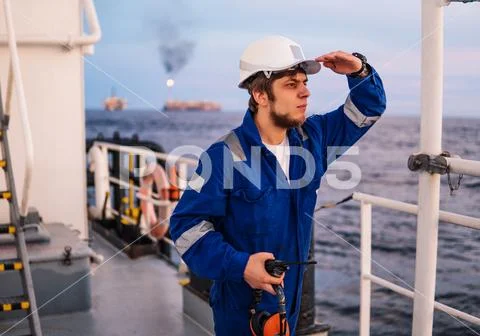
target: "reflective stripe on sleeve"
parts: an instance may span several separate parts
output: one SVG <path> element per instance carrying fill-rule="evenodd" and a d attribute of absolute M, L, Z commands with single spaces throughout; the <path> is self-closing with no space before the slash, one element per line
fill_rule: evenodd
<path fill-rule="evenodd" d="M 380 117 L 381 116 L 376 116 L 368 117 L 363 114 L 354 104 L 351 99 L 350 96 L 348 96 L 344 106 L 344 112 L 345 114 L 357 127 L 361 128 L 370 126 L 374 124 Z"/>
<path fill-rule="evenodd" d="M 198 224 L 183 233 L 175 242 L 175 246 L 181 257 L 182 255 L 201 238 L 210 231 L 214 231 L 214 227 L 212 223 L 204 220 Z"/>

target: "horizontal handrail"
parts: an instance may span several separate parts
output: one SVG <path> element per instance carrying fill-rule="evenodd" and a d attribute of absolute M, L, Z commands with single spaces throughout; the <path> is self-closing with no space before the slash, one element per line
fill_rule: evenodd
<path fill-rule="evenodd" d="M 87 20 L 90 30 L 90 34 L 76 37 L 68 36 L 59 38 L 50 36 L 24 36 L 16 41 L 18 45 L 36 45 L 40 46 L 59 45 L 66 46 L 70 48 L 78 46 L 88 46 L 93 45 L 98 42 L 101 38 L 102 33 L 95 7 L 92 0 L 82 0 L 85 11 Z M 0 44 L 6 44 L 8 40 L 0 39 Z"/>
<path fill-rule="evenodd" d="M 89 35 L 79 37 L 73 41 L 73 45 L 78 45 L 82 46 L 87 45 L 92 45 L 100 41 L 102 33 L 95 7 L 92 0 L 83 0 L 84 4 L 84 7 L 87 19 L 88 24 L 91 29 Z"/>
<path fill-rule="evenodd" d="M 379 277 L 372 274 L 365 274 L 363 277 L 370 280 L 375 283 L 379 285 L 389 289 L 397 293 L 412 299 L 414 298 L 414 292 L 405 288 L 404 288 L 384 279 Z M 444 304 L 435 301 L 434 304 L 435 309 L 446 313 L 452 316 L 454 316 L 475 324 L 480 325 L 480 318 L 474 316 L 469 314 L 453 308 Z"/>
<path fill-rule="evenodd" d="M 480 177 L 480 161 L 469 160 L 457 158 L 452 158 L 446 157 L 447 162 L 450 172 L 467 175 L 472 176 Z"/>
<path fill-rule="evenodd" d="M 354 193 L 352 197 L 356 200 L 361 202 L 360 214 L 361 220 L 361 267 L 360 296 L 361 301 L 360 308 L 360 336 L 370 335 L 371 282 L 375 283 L 407 297 L 414 299 L 415 295 L 413 291 L 407 289 L 381 278 L 371 274 L 371 253 L 372 249 L 371 236 L 372 232 L 371 227 L 371 213 L 372 205 L 378 206 L 412 214 L 418 214 L 418 206 L 416 205 L 371 195 L 360 193 Z M 480 219 L 475 218 L 442 211 L 439 213 L 440 220 L 473 228 L 480 228 Z M 444 312 L 452 316 L 457 317 L 475 324 L 480 325 L 480 318 L 466 313 L 435 301 L 433 304 L 433 308 Z"/>
<path fill-rule="evenodd" d="M 353 195 L 353 199 L 359 201 L 364 201 L 373 205 L 375 205 L 416 215 L 418 214 L 418 205 L 408 203 L 362 193 L 356 192 Z M 480 229 L 480 218 L 478 218 L 462 215 L 457 214 L 445 211 L 440 211 L 439 216 L 439 220 L 475 229 Z"/>
<path fill-rule="evenodd" d="M 185 163 L 193 166 L 197 166 L 198 160 L 176 156 L 164 153 L 158 153 L 151 150 L 139 147 L 119 145 L 106 142 L 99 141 L 95 141 L 94 145 L 105 148 L 113 150 L 120 152 L 135 154 L 140 155 L 150 156 L 154 155 L 157 158 L 163 161 L 167 161 L 167 158 L 174 159 L 181 163 Z"/>
<path fill-rule="evenodd" d="M 158 200 L 151 197 L 147 197 L 142 195 L 137 195 L 137 198 L 143 200 L 151 202 L 155 205 L 160 206 L 166 206 L 171 205 L 177 203 L 169 200 Z M 112 183 L 128 188 L 132 187 L 130 184 L 114 177 L 109 177 L 109 181 Z M 141 188 L 136 185 L 133 185 L 133 189 L 138 192 Z M 152 192 L 152 196 L 159 198 L 158 194 Z"/>
<path fill-rule="evenodd" d="M 30 125 L 28 117 L 28 112 L 24 88 L 23 84 L 17 45 L 16 40 L 10 3 L 10 0 L 4 0 L 4 11 L 6 27 L 8 38 L 8 44 L 10 52 L 12 77 L 15 87 L 19 110 L 22 122 L 24 134 L 25 152 L 25 171 L 22 198 L 20 209 L 20 214 L 23 218 L 27 215 L 28 209 L 33 171 L 34 157 L 33 143 Z"/>
<path fill-rule="evenodd" d="M 105 207 L 106 211 L 108 211 L 112 214 L 118 216 L 119 216 L 123 219 L 124 219 L 132 225 L 137 225 L 137 222 L 133 219 L 130 217 L 126 215 L 122 214 L 113 208 L 109 207 Z"/>

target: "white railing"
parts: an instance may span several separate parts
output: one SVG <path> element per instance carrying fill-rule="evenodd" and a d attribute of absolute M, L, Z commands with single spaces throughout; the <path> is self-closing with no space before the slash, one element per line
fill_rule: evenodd
<path fill-rule="evenodd" d="M 8 42 L 10 53 L 10 64 L 9 83 L 7 87 L 7 114 L 8 116 L 10 105 L 10 101 L 12 94 L 12 82 L 14 83 L 17 97 L 19 111 L 22 121 L 24 135 L 25 149 L 25 172 L 22 199 L 20 209 L 20 215 L 24 217 L 27 215 L 29 202 L 34 160 L 33 143 L 30 125 L 28 117 L 28 112 L 21 72 L 16 38 L 13 23 L 10 0 L 3 0 L 4 6 L 4 11 L 6 27 L 8 38 Z"/>
<path fill-rule="evenodd" d="M 137 195 L 137 199 L 144 200 L 150 202 L 155 205 L 160 206 L 168 206 L 175 202 L 173 202 L 168 200 L 162 200 L 158 199 L 159 195 L 155 193 L 151 193 L 153 197 L 148 197 L 141 195 Z M 109 180 L 111 183 L 128 188 L 133 188 L 134 191 L 139 191 L 140 187 L 136 185 L 131 185 L 128 183 L 119 179 L 114 177 L 110 177 Z"/>
<path fill-rule="evenodd" d="M 480 162 L 478 161 L 468 160 L 457 158 L 444 158 L 448 161 L 447 162 L 450 172 L 472 176 L 480 177 Z"/>
<path fill-rule="evenodd" d="M 110 194 L 110 184 L 115 184 L 127 188 L 131 188 L 135 191 L 139 191 L 140 187 L 131 182 L 127 182 L 115 177 L 110 176 L 108 164 L 108 151 L 110 150 L 129 155 L 137 155 L 140 157 L 154 157 L 166 163 L 168 159 L 175 160 L 178 167 L 177 171 L 179 179 L 178 187 L 180 191 L 185 189 L 186 185 L 188 170 L 188 166 L 195 166 L 198 162 L 197 160 L 160 153 L 142 147 L 124 146 L 106 142 L 99 141 L 95 141 L 89 153 L 90 163 L 94 164 L 94 170 L 95 175 L 99 174 L 99 178 L 95 177 L 96 201 L 96 213 L 99 214 L 101 206 L 105 207 L 105 211 L 112 217 L 112 215 L 120 217 L 124 221 L 132 225 L 138 225 L 137 221 L 131 217 L 123 214 L 119 211 L 111 207 L 110 200 L 103 204 L 101 202 L 106 200 L 104 198 L 106 193 Z M 177 201 L 154 199 L 154 197 L 159 198 L 160 195 L 154 193 L 150 196 L 144 196 L 138 193 L 135 195 L 138 199 L 146 201 L 158 206 L 168 207 L 168 214 L 176 206 Z M 160 239 L 167 244 L 171 249 L 175 250 L 175 246 L 173 241 L 165 236 Z M 179 256 L 179 272 L 184 272 L 188 268 Z M 149 223 L 148 212 L 145 218 L 145 222 Z"/>
<path fill-rule="evenodd" d="M 371 271 L 371 265 L 372 261 L 371 257 L 372 249 L 371 234 L 372 219 L 372 205 L 378 206 L 412 214 L 418 215 L 420 208 L 416 205 L 361 193 L 353 193 L 353 199 L 361 202 L 361 271 L 360 294 L 360 336 L 366 336 L 370 335 L 371 288 L 372 282 L 387 288 L 397 293 L 414 299 L 414 292 L 372 274 Z M 444 211 L 440 211 L 439 218 L 442 221 L 480 230 L 480 219 L 472 217 L 460 215 Z M 435 301 L 434 308 L 450 315 L 478 325 L 480 325 L 480 318 L 474 316 Z"/>
<path fill-rule="evenodd" d="M 198 162 L 198 160 L 181 157 L 176 156 L 164 153 L 158 153 L 146 148 L 126 146 L 105 142 L 99 141 L 95 141 L 93 146 L 97 146 L 103 149 L 107 149 L 114 150 L 121 152 L 139 155 L 149 156 L 153 155 L 157 158 L 163 161 L 167 161 L 167 159 L 171 159 L 175 160 L 180 163 L 183 163 L 189 165 L 195 166 Z"/>
<path fill-rule="evenodd" d="M 78 36 L 52 37 L 54 36 L 38 36 L 22 37 L 16 41 L 18 45 L 36 45 L 40 46 L 57 45 L 71 48 L 85 46 L 92 46 L 101 39 L 101 29 L 93 0 L 81 0 L 86 16 L 88 25 L 90 29 L 90 34 Z M 0 39 L 0 44 L 5 44 L 7 40 Z"/>
<path fill-rule="evenodd" d="M 108 162 L 108 150 L 116 151 L 120 153 L 137 155 L 141 157 L 154 157 L 164 162 L 168 160 L 175 160 L 175 163 L 178 164 L 178 178 L 179 176 L 178 187 L 182 190 L 186 189 L 188 166 L 196 166 L 198 162 L 197 160 L 163 153 L 155 152 L 147 148 L 128 146 L 99 141 L 95 141 L 92 148 L 98 148 L 101 154 L 103 163 Z M 97 185 L 96 183 L 96 189 L 99 188 L 97 195 L 99 196 L 109 190 L 108 185 L 109 182 L 120 184 L 128 188 L 129 186 L 128 182 L 120 180 L 114 177 L 110 177 L 109 174 L 108 169 L 104 170 L 103 175 L 108 178 L 102 182 L 103 186 Z M 156 205 L 164 205 L 165 201 L 158 201 L 150 198 L 151 202 Z M 134 186 L 135 190 L 138 190 L 138 186 Z"/>
<path fill-rule="evenodd" d="M 380 197 L 362 193 L 354 193 L 353 196 L 354 200 L 362 201 L 382 207 L 407 213 L 415 215 L 418 215 L 418 205 L 403 202 Z M 476 218 L 457 214 L 449 212 L 444 211 L 440 211 L 439 219 L 445 222 L 455 224 L 480 230 L 480 218 Z"/>
<path fill-rule="evenodd" d="M 104 206 L 109 213 L 118 216 L 132 224 L 137 223 L 127 216 L 121 214 L 110 206 L 110 199 L 105 203 L 105 196 L 110 189 L 110 184 L 115 184 L 133 191 L 139 191 L 141 187 L 134 184 L 130 181 L 123 180 L 121 176 L 128 175 L 121 172 L 119 178 L 111 176 L 108 165 L 108 151 L 115 151 L 120 154 L 129 155 L 136 155 L 140 158 L 145 157 L 154 157 L 164 162 L 168 160 L 174 160 L 178 168 L 177 172 L 179 180 L 178 185 L 180 192 L 186 188 L 188 170 L 188 166 L 195 166 L 198 162 L 197 160 L 156 152 L 146 148 L 120 145 L 101 141 L 95 141 L 89 153 L 89 158 L 90 164 L 93 164 L 93 171 L 95 175 L 96 205 L 95 213 L 99 214 L 101 210 Z M 152 196 L 144 196 L 137 193 L 136 198 L 146 201 L 158 206 L 165 206 L 173 209 L 177 202 L 173 201 L 160 199 L 159 194 L 152 194 Z"/>

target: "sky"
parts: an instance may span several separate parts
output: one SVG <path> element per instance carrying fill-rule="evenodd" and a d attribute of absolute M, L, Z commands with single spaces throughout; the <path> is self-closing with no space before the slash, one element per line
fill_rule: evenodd
<path fill-rule="evenodd" d="M 420 26 L 421 0 L 336 0 L 332 1 L 304 0 L 295 1 L 277 0 L 246 1 L 238 2 L 219 0 L 145 0 L 127 1 L 97 0 L 95 3 L 102 31 L 102 39 L 95 47 L 94 55 L 86 56 L 85 64 L 86 108 L 102 108 L 102 103 L 114 86 L 118 95 L 127 98 L 130 108 L 160 110 L 166 99 L 212 100 L 220 103 L 225 111 L 245 111 L 249 94 L 237 87 L 239 76 L 238 64 L 241 54 L 248 44 L 267 35 L 285 35 L 300 44 L 308 59 L 336 50 L 362 53 L 379 73 L 384 83 L 388 99 L 387 112 L 391 115 L 420 115 L 420 66 L 421 32 Z M 445 8 L 445 57 L 444 116 L 480 117 L 480 107 L 477 99 L 480 88 L 480 2 L 468 4 L 453 3 Z M 346 78 L 325 68 L 309 78 L 310 91 L 309 113 L 323 113 L 332 110 L 345 101 L 348 91 Z M 160 45 L 168 45 L 174 41 L 182 41 L 190 44 L 192 49 L 185 65 L 172 75 L 166 72 L 160 52 Z M 175 79 L 175 86 L 169 91 L 165 85 L 168 78 Z"/>

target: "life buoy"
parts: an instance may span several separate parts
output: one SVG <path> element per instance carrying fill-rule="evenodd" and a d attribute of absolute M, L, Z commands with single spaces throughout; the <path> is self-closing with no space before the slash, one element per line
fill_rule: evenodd
<path fill-rule="evenodd" d="M 163 167 L 157 164 L 154 169 L 153 172 L 141 178 L 141 185 L 138 194 L 144 197 L 140 197 L 140 205 L 142 213 L 142 219 L 146 226 L 151 236 L 160 239 L 164 237 L 167 232 L 169 227 L 167 218 L 169 217 L 170 207 L 169 205 L 163 205 L 157 206 L 158 210 L 156 214 L 154 204 L 147 199 L 150 199 L 152 195 L 152 187 L 154 182 L 158 193 L 158 195 L 160 200 L 169 200 L 169 192 L 170 184 L 167 175 Z"/>

